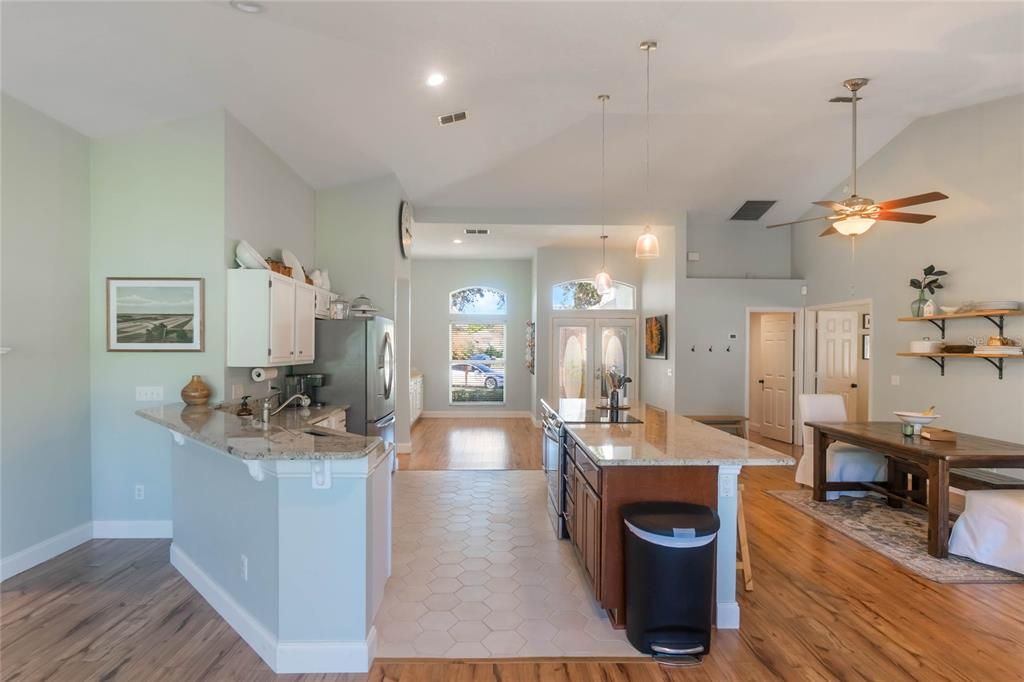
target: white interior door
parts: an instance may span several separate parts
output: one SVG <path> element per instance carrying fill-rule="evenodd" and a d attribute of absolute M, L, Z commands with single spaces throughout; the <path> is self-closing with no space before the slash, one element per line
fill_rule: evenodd
<path fill-rule="evenodd" d="M 823 394 L 838 394 L 843 396 L 848 421 L 858 421 L 857 395 L 858 385 L 858 342 L 859 338 L 858 321 L 859 313 L 855 311 L 818 311 L 817 316 L 817 368 L 816 373 L 817 381 L 816 392 Z"/>
<path fill-rule="evenodd" d="M 793 442 L 794 335 L 794 317 L 792 313 L 778 313 L 761 316 L 761 352 L 763 375 L 761 407 L 761 435 L 787 443 Z"/>

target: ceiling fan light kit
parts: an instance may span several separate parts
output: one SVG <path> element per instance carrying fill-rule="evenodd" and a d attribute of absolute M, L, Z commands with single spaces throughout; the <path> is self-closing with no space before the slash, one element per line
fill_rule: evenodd
<path fill-rule="evenodd" d="M 834 215 L 821 216 L 766 226 L 773 228 L 827 219 L 836 221 L 819 235 L 823 237 L 838 234 L 853 237 L 863 234 L 878 221 L 885 221 L 921 224 L 934 219 L 934 215 L 898 212 L 893 209 L 947 199 L 946 195 L 940 192 L 932 192 L 877 203 L 871 198 L 858 196 L 857 190 L 857 102 L 862 99 L 857 92 L 869 83 L 868 78 L 851 78 L 842 83 L 851 93 L 851 97 L 833 98 L 830 102 L 850 102 L 852 115 L 852 139 L 851 196 L 839 202 L 827 200 L 811 202 L 832 210 Z"/>
<path fill-rule="evenodd" d="M 645 147 L 645 190 L 648 213 L 651 205 L 650 198 L 650 98 L 651 94 L 650 75 L 650 62 L 652 52 L 657 49 L 658 45 L 656 41 L 648 40 L 640 43 L 640 49 L 646 53 L 646 107 L 645 122 L 646 126 Z M 660 257 L 660 247 L 658 237 L 652 232 L 649 223 L 645 228 L 644 233 L 638 238 L 635 248 L 635 258 L 640 259 L 654 259 Z"/>

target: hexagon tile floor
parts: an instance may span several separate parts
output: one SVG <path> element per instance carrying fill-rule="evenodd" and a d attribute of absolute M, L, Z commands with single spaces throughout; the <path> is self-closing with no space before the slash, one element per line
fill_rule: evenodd
<path fill-rule="evenodd" d="M 642 656 L 627 643 L 624 631 L 613 630 L 604 611 L 592 600 L 570 543 L 557 540 L 546 512 L 546 487 L 543 471 L 399 471 L 394 478 L 394 518 L 393 573 L 387 584 L 382 605 L 375 622 L 379 633 L 377 657 L 451 658 L 613 656 Z"/>

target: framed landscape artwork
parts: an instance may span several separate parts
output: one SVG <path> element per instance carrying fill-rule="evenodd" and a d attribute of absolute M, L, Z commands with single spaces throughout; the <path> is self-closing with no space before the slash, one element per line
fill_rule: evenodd
<path fill-rule="evenodd" d="M 645 318 L 645 353 L 647 359 L 667 359 L 667 315 L 650 317 Z"/>
<path fill-rule="evenodd" d="M 204 351 L 204 280 L 200 278 L 107 278 L 107 351 Z"/>

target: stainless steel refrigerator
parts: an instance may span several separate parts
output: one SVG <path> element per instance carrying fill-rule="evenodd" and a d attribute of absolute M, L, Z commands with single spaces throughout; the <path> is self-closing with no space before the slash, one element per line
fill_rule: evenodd
<path fill-rule="evenodd" d="M 339 320 L 320 320 L 316 322 L 315 361 L 308 371 L 325 374 L 325 384 L 317 390 L 317 397 L 329 406 L 348 403 L 347 425 L 349 432 L 379 436 L 387 442 L 395 443 L 395 387 L 396 366 L 394 322 L 388 318 L 377 317 Z"/>

